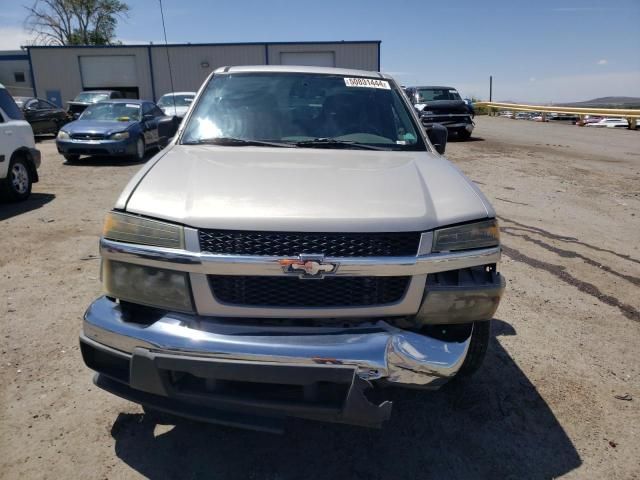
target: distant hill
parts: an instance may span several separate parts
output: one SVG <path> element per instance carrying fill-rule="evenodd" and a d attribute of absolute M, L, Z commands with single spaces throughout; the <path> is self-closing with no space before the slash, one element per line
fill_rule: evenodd
<path fill-rule="evenodd" d="M 640 97 L 609 96 L 611 97 L 602 97 L 586 101 L 569 103 L 563 103 L 564 106 L 577 107 L 611 108 L 640 108 Z"/>

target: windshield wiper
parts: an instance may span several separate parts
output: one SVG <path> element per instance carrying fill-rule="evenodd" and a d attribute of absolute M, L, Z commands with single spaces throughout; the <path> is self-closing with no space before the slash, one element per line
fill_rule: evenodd
<path fill-rule="evenodd" d="M 212 138 L 206 138 L 183 142 L 186 145 L 202 145 L 207 144 L 211 145 L 232 146 L 268 146 L 290 148 L 296 148 L 295 144 L 280 142 L 276 142 L 256 140 L 248 140 L 230 137 L 214 137 Z"/>
<path fill-rule="evenodd" d="M 357 148 L 371 150 L 389 150 L 388 148 L 380 147 L 356 142 L 352 141 L 340 140 L 333 138 L 316 138 L 316 139 L 301 141 L 294 143 L 300 147 L 310 147 L 312 148 L 317 146 L 331 148 Z"/>

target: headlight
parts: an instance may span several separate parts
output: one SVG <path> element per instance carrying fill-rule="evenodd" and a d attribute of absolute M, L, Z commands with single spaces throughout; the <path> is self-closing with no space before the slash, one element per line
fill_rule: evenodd
<path fill-rule="evenodd" d="M 499 231 L 497 219 L 492 219 L 484 221 L 436 230 L 434 233 L 432 252 L 452 251 L 497 246 L 499 243 Z"/>
<path fill-rule="evenodd" d="M 187 273 L 132 264 L 105 259 L 102 265 L 102 276 L 105 290 L 108 295 L 123 300 L 145 305 L 177 311 L 193 312 L 193 306 L 191 300 L 189 282 Z"/>
<path fill-rule="evenodd" d="M 138 216 L 115 212 L 111 212 L 106 216 L 103 232 L 104 238 L 112 240 L 138 244 L 150 245 L 171 248 L 184 248 L 184 238 L 183 227 Z"/>
<path fill-rule="evenodd" d="M 70 137 L 69 133 L 66 132 L 62 130 L 61 129 L 58 133 L 57 138 L 60 139 L 69 139 Z"/>
<path fill-rule="evenodd" d="M 129 136 L 130 136 L 128 131 L 123 131 L 125 132 L 118 132 L 111 135 L 110 136 L 109 138 L 113 140 L 121 140 L 129 138 Z"/>

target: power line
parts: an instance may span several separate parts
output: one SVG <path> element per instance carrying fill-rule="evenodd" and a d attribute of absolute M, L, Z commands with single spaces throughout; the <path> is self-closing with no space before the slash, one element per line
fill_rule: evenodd
<path fill-rule="evenodd" d="M 163 30 L 164 34 L 165 46 L 167 58 L 169 73 L 171 87 L 172 97 L 174 109 L 174 115 L 176 111 L 176 105 L 175 94 L 174 96 L 175 90 L 173 80 L 172 70 L 169 51 L 166 31 L 164 15 L 163 10 L 162 0 L 159 0 L 160 9 L 162 21 Z"/>

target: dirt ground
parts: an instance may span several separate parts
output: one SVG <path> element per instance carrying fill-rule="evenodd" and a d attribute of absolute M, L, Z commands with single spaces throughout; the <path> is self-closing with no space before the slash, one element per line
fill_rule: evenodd
<path fill-rule="evenodd" d="M 357 478 L 364 479 L 483 478 L 640 478 L 640 132 L 595 129 L 480 117 L 473 141 L 449 143 L 448 155 L 491 199 L 500 217 L 505 254 L 501 268 L 508 281 L 507 292 L 493 323 L 493 339 L 483 368 L 464 385 L 454 385 L 437 392 L 396 392 L 393 418 L 381 431 L 296 420 L 289 421 L 286 435 L 277 436 L 187 422 L 159 426 L 143 416 L 141 408 L 96 389 L 81 359 L 77 339 L 84 309 L 100 292 L 97 241 L 104 215 L 140 164 L 91 159 L 70 166 L 57 154 L 52 139 L 38 143 L 44 155 L 40 179 L 29 202 L 17 205 L 0 204 L 0 478 L 208 478 L 231 479 Z"/>

